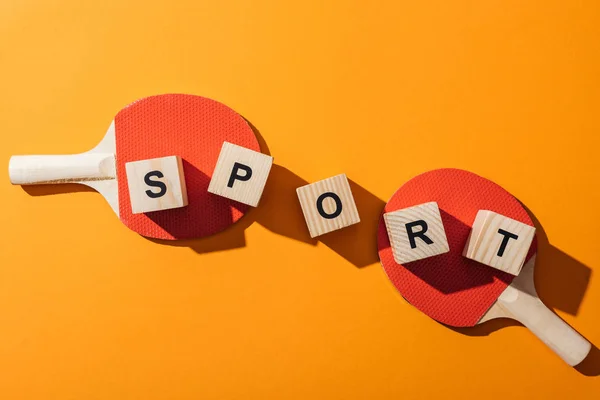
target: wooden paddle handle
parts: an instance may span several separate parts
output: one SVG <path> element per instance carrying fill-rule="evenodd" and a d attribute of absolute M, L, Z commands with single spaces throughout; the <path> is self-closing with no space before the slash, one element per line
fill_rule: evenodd
<path fill-rule="evenodd" d="M 11 157 L 8 167 L 8 173 L 10 177 L 10 182 L 14 185 L 34 185 L 56 183 L 82 182 L 115 179 L 115 159 L 114 154 L 98 153 L 82 153 L 84 154 L 40 156 L 15 156 Z"/>
<path fill-rule="evenodd" d="M 46 155 L 12 156 L 9 162 L 9 175 L 11 183 L 17 185 L 48 184 L 95 181 L 116 179 L 114 154 L 100 153 L 84 153 L 73 155 Z"/>
<path fill-rule="evenodd" d="M 514 288 L 510 287 L 503 293 L 498 300 L 500 304 L 512 317 L 520 322 L 530 330 L 548 346 L 567 363 L 573 367 L 583 361 L 591 350 L 591 344 L 582 336 L 556 314 L 544 305 L 540 299 L 535 294 L 530 294 Z"/>

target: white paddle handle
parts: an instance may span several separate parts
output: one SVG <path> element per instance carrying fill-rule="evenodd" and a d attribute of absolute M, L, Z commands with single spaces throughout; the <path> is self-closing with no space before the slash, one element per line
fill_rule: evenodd
<path fill-rule="evenodd" d="M 100 153 L 85 153 L 73 155 L 46 155 L 12 156 L 9 162 L 9 176 L 12 184 L 19 185 L 74 183 L 115 179 L 116 175 L 114 154 Z"/>
<path fill-rule="evenodd" d="M 583 361 L 591 350 L 591 344 L 556 314 L 545 306 L 537 296 L 509 287 L 502 294 L 498 300 L 501 306 L 515 318 L 529 329 L 567 363 L 573 367 Z"/>

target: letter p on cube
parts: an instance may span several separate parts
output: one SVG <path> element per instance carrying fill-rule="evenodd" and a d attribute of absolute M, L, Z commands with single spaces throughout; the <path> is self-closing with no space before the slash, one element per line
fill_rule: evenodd
<path fill-rule="evenodd" d="M 224 142 L 208 188 L 208 192 L 240 202 L 254 207 L 258 206 L 261 197 L 272 166 L 273 161 L 272 157 L 228 142 Z"/>

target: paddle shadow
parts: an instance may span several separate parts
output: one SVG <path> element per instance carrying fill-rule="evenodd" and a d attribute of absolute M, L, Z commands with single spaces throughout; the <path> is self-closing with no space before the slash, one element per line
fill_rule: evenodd
<path fill-rule="evenodd" d="M 86 185 L 82 184 L 70 183 L 65 184 L 53 184 L 31 185 L 23 185 L 22 187 L 25 192 L 32 196 L 47 196 L 52 195 L 72 193 L 87 192 L 96 192 L 95 190 Z"/>
<path fill-rule="evenodd" d="M 575 368 L 577 371 L 586 376 L 600 376 L 600 350 L 596 346 L 592 344 L 592 347 L 587 357 L 579 364 Z"/>
<path fill-rule="evenodd" d="M 586 293 L 593 271 L 587 266 L 564 252 L 550 243 L 542 224 L 528 208 L 524 206 L 534 222 L 538 244 L 538 250 L 534 276 L 535 286 L 540 299 L 551 308 L 560 310 L 572 315 L 576 316 Z"/>
<path fill-rule="evenodd" d="M 523 205 L 532 219 L 536 228 L 537 252 L 534 274 L 535 287 L 539 297 L 550 309 L 562 311 L 573 316 L 577 316 L 591 277 L 592 271 L 589 267 L 572 257 L 550 243 L 543 226 L 530 209 Z M 448 327 L 457 332 L 471 336 L 486 336 L 502 328 L 512 326 L 523 326 L 517 321 L 505 318 L 501 318 L 488 321 L 474 327 L 464 328 Z M 584 375 L 593 376 L 600 376 L 600 351 L 592 344 L 592 350 L 588 356 L 576 369 Z"/>

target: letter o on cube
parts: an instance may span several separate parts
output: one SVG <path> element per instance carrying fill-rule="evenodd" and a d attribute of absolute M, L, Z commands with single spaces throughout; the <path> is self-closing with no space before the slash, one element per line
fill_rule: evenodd
<path fill-rule="evenodd" d="M 342 174 L 320 181 L 300 187 L 296 189 L 300 203 L 309 231 L 311 238 L 319 236 L 360 222 L 360 219 L 348 180 L 345 174 Z"/>

